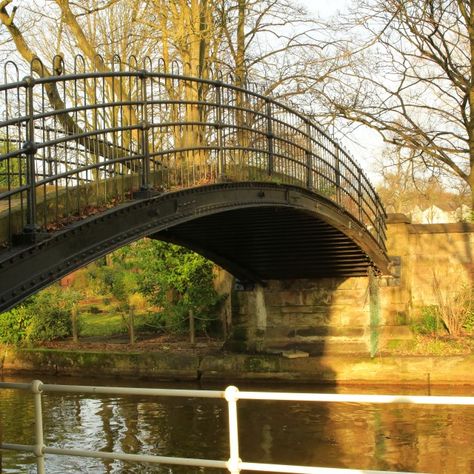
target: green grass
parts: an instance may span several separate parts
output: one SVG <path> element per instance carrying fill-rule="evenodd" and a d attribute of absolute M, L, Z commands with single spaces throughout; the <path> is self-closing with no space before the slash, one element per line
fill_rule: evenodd
<path fill-rule="evenodd" d="M 127 334 L 127 328 L 121 314 L 114 312 L 102 312 L 95 314 L 88 312 L 82 312 L 79 317 L 79 331 L 80 337 L 107 337 Z M 134 317 L 135 327 L 136 332 L 150 331 L 157 328 L 152 327 L 153 321 L 152 322 L 153 314 L 137 312 Z"/>
<path fill-rule="evenodd" d="M 414 339 L 408 340 L 402 340 L 390 341 L 385 351 L 391 354 L 408 355 L 437 356 L 460 355 L 472 353 L 474 348 L 474 340 L 469 337 L 458 338 L 440 337 L 430 336 L 417 334 Z"/>

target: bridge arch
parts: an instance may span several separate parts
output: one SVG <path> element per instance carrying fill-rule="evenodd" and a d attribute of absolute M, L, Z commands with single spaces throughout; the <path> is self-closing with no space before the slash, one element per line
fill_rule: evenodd
<path fill-rule="evenodd" d="M 54 76 L 36 59 L 30 77 L 7 79 L 0 87 L 0 310 L 8 308 L 63 275 L 131 241 L 148 236 L 181 243 L 203 253 L 239 277 L 254 281 L 285 277 L 347 276 L 365 274 L 368 266 L 387 272 L 388 261 L 385 251 L 385 213 L 378 196 L 358 164 L 330 136 L 304 114 L 290 106 L 256 92 L 214 79 L 183 76 L 164 72 L 162 68 L 76 72 Z"/>
<path fill-rule="evenodd" d="M 182 244 L 203 254 L 239 278 L 256 282 L 268 279 L 297 278 L 311 278 L 327 276 L 366 276 L 369 266 L 386 270 L 386 260 L 380 256 L 376 239 L 367 239 L 363 227 L 349 214 L 330 201 L 298 187 L 268 183 L 222 183 L 183 190 L 128 202 L 97 215 L 79 221 L 33 245 L 25 245 L 2 254 L 0 262 L 0 310 L 4 310 L 16 304 L 26 297 L 71 272 L 128 243 L 146 236 Z"/>

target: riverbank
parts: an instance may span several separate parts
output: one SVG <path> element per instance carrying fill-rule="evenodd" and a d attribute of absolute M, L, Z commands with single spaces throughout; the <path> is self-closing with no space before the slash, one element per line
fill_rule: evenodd
<path fill-rule="evenodd" d="M 99 378 L 110 377 L 186 381 L 198 380 L 203 381 L 219 380 L 240 381 L 269 381 L 343 384 L 450 385 L 474 385 L 474 355 L 436 356 L 378 356 L 373 358 L 361 355 L 325 355 L 317 357 L 287 358 L 281 354 L 237 354 L 222 351 L 202 343 L 197 348 L 164 346 L 159 350 L 144 350 L 143 346 L 132 349 L 122 344 L 123 350 L 112 350 L 113 344 L 104 344 L 101 350 L 87 350 L 82 347 L 65 349 L 51 348 L 17 348 L 9 346 L 0 347 L 0 372 L 5 375 L 18 374 L 76 376 L 82 375 Z"/>

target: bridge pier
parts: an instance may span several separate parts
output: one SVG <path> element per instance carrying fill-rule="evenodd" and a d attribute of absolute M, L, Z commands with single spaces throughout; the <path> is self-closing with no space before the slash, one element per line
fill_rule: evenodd
<path fill-rule="evenodd" d="M 306 352 L 314 356 L 330 353 L 356 353 L 365 354 L 374 352 L 374 332 L 377 321 L 374 317 L 374 312 L 378 307 L 378 292 L 370 289 L 370 277 L 353 277 L 351 278 L 329 278 L 267 281 L 265 286 L 256 285 L 254 289 L 235 288 L 231 295 L 232 303 L 232 327 L 227 346 L 233 350 L 251 352 L 276 352 L 297 350 Z"/>

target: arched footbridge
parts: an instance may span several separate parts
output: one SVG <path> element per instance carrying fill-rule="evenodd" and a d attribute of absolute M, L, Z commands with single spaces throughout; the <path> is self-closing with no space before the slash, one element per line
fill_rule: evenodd
<path fill-rule="evenodd" d="M 177 65 L 153 64 L 147 59 L 140 65 L 132 58 L 126 65 L 116 58 L 107 68 L 101 57 L 89 71 L 83 58 L 76 57 L 69 73 L 62 63 L 59 76 L 36 59 L 24 77 L 17 65 L 8 61 L 4 66 L 4 84 L 0 88 L 0 310 L 5 310 L 66 274 L 130 242 L 145 236 L 178 243 L 202 253 L 241 279 L 257 282 L 271 279 L 361 276 L 371 268 L 386 273 L 388 266 L 385 244 L 385 213 L 378 196 L 361 169 L 343 148 L 304 114 L 287 105 L 261 94 L 255 87 L 234 85 L 232 78 L 201 78 L 184 76 Z"/>

